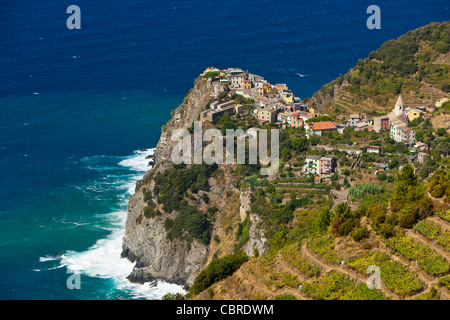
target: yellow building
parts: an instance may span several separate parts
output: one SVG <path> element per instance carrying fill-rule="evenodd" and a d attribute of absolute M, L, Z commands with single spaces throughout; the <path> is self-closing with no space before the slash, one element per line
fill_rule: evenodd
<path fill-rule="evenodd" d="M 308 110 L 309 113 L 314 114 L 315 114 L 315 108 L 313 107 L 309 107 Z"/>
<path fill-rule="evenodd" d="M 270 83 L 264 83 L 263 85 L 264 93 L 266 94 L 270 92 L 271 92 L 271 87 Z"/>
<path fill-rule="evenodd" d="M 412 109 L 414 110 L 410 110 L 408 115 L 409 121 L 412 121 L 416 119 L 417 118 L 422 117 L 422 116 L 424 112 L 422 110 L 416 109 Z"/>
<path fill-rule="evenodd" d="M 282 98 L 285 103 L 289 104 L 293 103 L 293 93 L 291 91 L 287 90 L 284 90 L 280 92 Z"/>

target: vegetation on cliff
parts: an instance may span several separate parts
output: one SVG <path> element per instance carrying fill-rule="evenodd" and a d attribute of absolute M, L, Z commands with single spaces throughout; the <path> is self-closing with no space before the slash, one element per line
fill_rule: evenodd
<path fill-rule="evenodd" d="M 378 50 L 371 52 L 367 58 L 359 60 L 356 66 L 333 81 L 325 85 L 316 93 L 310 101 L 311 105 L 318 107 L 331 116 L 342 114 L 349 114 L 362 109 L 373 115 L 381 115 L 400 93 L 413 97 L 425 103 L 429 98 L 429 88 L 433 87 L 445 93 L 450 92 L 450 87 L 448 81 L 450 69 L 450 65 L 444 62 L 449 53 L 450 43 L 450 22 L 446 21 L 442 23 L 433 23 L 409 32 L 395 40 L 390 40 L 383 44 Z"/>

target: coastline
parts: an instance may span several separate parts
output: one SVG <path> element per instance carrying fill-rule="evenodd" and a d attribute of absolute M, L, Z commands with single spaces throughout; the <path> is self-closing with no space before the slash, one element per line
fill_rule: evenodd
<path fill-rule="evenodd" d="M 121 258 L 122 244 L 122 240 L 125 230 L 125 223 L 127 214 L 126 207 L 128 200 L 134 193 L 135 185 L 138 180 L 141 179 L 144 173 L 151 169 L 148 165 L 149 160 L 147 157 L 154 154 L 155 148 L 141 149 L 134 152 L 132 156 L 126 157 L 117 163 L 118 167 L 128 168 L 131 173 L 127 180 L 119 186 L 124 191 L 119 204 L 119 210 L 113 211 L 108 215 L 107 220 L 110 220 L 110 233 L 107 237 L 99 239 L 91 246 L 84 251 L 79 252 L 73 251 L 67 251 L 61 255 L 58 268 L 66 267 L 68 274 L 73 273 L 80 274 L 82 286 L 85 278 L 85 277 L 105 279 L 111 280 L 115 286 L 115 290 L 131 296 L 134 299 L 154 299 L 159 300 L 166 292 L 179 292 L 184 293 L 184 290 L 179 286 L 160 280 L 152 285 L 148 283 L 144 284 L 140 284 L 127 280 L 128 276 L 134 268 L 134 263 L 125 258 Z M 47 256 L 40 259 L 42 262 L 51 261 L 53 257 Z"/>

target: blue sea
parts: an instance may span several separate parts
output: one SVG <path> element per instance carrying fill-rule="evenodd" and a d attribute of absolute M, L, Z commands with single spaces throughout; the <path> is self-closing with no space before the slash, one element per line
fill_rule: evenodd
<path fill-rule="evenodd" d="M 148 168 L 145 157 L 152 153 L 158 141 L 162 126 L 170 119 L 170 111 L 179 105 L 195 79 L 207 67 L 239 67 L 263 76 L 271 83 L 286 83 L 299 98 L 309 97 L 324 84 L 343 74 L 384 42 L 430 22 L 449 20 L 449 2 L 444 0 L 410 1 L 363 1 L 359 0 L 295 1 L 129 0 L 125 1 L 49 0 L 2 0 L 0 4 L 0 299 L 160 299 L 166 292 L 183 292 L 182 287 L 161 282 L 156 286 L 130 284 L 126 279 L 134 265 L 120 256 L 127 200 L 133 194 L 135 183 Z M 377 4 L 381 10 L 381 30 L 369 30 L 366 26 L 367 6 Z M 77 4 L 81 10 L 81 30 L 68 30 L 66 8 Z M 73 275 L 79 276 L 79 289 L 66 285 Z"/>

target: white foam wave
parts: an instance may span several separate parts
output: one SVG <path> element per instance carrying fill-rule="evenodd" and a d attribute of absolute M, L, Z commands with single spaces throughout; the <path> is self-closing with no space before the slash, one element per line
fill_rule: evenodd
<path fill-rule="evenodd" d="M 131 157 L 123 160 L 119 162 L 119 165 L 130 168 L 131 170 L 140 172 L 144 172 L 150 169 L 149 165 L 150 159 L 146 159 L 146 157 L 154 154 L 155 148 L 151 148 L 153 149 L 142 150 L 136 151 L 134 157 Z"/>
<path fill-rule="evenodd" d="M 58 260 L 59 258 L 55 256 L 47 255 L 43 256 L 45 257 L 40 257 L 39 260 L 40 262 L 44 262 Z"/>
<path fill-rule="evenodd" d="M 141 179 L 144 172 L 150 169 L 148 165 L 149 159 L 145 159 L 148 155 L 152 155 L 155 149 L 138 150 L 131 156 L 121 160 L 117 166 L 128 168 L 129 172 L 122 177 L 119 175 L 115 178 L 120 181 L 117 185 L 113 183 L 123 194 L 120 199 L 119 207 L 124 209 L 114 211 L 106 216 L 102 216 L 111 231 L 110 235 L 104 239 L 100 239 L 93 245 L 84 252 L 67 251 L 61 257 L 60 265 L 65 266 L 72 271 L 91 277 L 109 279 L 113 279 L 116 289 L 127 293 L 132 298 L 160 299 L 165 294 L 169 292 L 175 292 L 186 293 L 181 286 L 163 282 L 159 282 L 155 287 L 150 287 L 148 283 L 142 285 L 129 282 L 126 278 L 133 270 L 134 264 L 125 258 L 120 258 L 122 247 L 122 240 L 125 229 L 125 224 L 127 213 L 125 209 L 128 197 L 134 193 L 135 184 L 138 179 Z M 105 182 L 100 182 L 100 185 Z"/>

